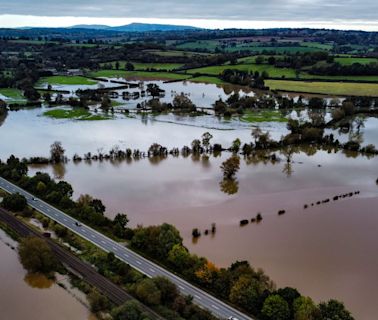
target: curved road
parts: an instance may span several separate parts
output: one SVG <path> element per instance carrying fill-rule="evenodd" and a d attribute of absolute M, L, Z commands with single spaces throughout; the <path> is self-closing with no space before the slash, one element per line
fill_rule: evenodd
<path fill-rule="evenodd" d="M 9 193 L 18 193 L 25 196 L 29 205 L 73 232 L 89 241 L 106 252 L 113 252 L 117 258 L 128 264 L 142 273 L 149 277 L 162 276 L 167 278 L 177 285 L 182 294 L 192 296 L 195 303 L 203 308 L 208 310 L 221 319 L 227 319 L 231 316 L 238 320 L 251 320 L 253 319 L 216 298 L 163 268 L 148 260 L 126 247 L 85 225 L 80 223 L 80 226 L 77 226 L 77 220 L 73 218 L 43 201 L 35 197 L 26 191 L 0 177 L 0 187 Z"/>

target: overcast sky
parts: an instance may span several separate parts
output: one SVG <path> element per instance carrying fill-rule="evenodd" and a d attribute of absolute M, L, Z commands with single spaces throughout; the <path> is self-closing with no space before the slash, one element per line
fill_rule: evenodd
<path fill-rule="evenodd" d="M 211 28 L 237 27 L 248 28 L 275 27 L 299 27 L 303 26 L 314 27 L 326 27 L 348 29 L 378 30 L 378 0 L 236 0 L 100 0 L 0 0 L 0 27 L 35 26 L 65 26 L 84 23 L 97 24 L 120 25 L 132 22 L 130 21 L 186 24 Z"/>

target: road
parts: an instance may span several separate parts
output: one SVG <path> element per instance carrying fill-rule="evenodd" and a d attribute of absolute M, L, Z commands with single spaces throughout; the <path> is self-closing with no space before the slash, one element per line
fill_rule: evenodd
<path fill-rule="evenodd" d="M 78 276 L 91 285 L 95 287 L 112 301 L 116 305 L 121 305 L 127 301 L 135 301 L 140 306 L 141 310 L 149 316 L 149 319 L 158 320 L 163 320 L 165 319 L 148 307 L 137 300 L 123 289 L 97 272 L 97 270 L 92 266 L 74 255 L 66 249 L 62 247 L 51 239 L 44 238 L 47 242 L 55 254 L 58 260 L 71 272 Z M 42 234 L 38 232 L 15 217 L 10 213 L 1 208 L 0 209 L 0 220 L 8 225 L 13 230 L 17 232 L 21 237 L 34 236 L 42 238 Z"/>
<path fill-rule="evenodd" d="M 35 197 L 31 194 L 6 180 L 0 177 L 0 188 L 10 193 L 18 193 L 25 196 L 29 205 L 53 220 L 92 243 L 106 252 L 113 252 L 115 256 L 132 267 L 149 277 L 163 276 L 175 283 L 182 294 L 192 296 L 195 303 L 201 307 L 208 310 L 217 317 L 221 319 L 227 319 L 232 316 L 239 320 L 252 320 L 252 318 L 216 298 L 172 273 L 136 253 L 130 249 L 109 238 L 86 225 L 81 223 L 77 226 L 77 220 L 73 218 L 43 201 Z"/>

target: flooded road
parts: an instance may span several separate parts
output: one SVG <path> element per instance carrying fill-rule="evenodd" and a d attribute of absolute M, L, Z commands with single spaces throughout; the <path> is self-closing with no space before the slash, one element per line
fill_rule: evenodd
<path fill-rule="evenodd" d="M 18 260 L 18 256 L 16 251 L 11 249 L 10 245 L 14 247 L 18 244 L 11 239 L 0 229 L 0 255 L 1 259 L 0 266 L 0 311 L 1 319 L 52 320 L 50 319 L 59 320 L 82 320 L 86 319 L 91 320 L 97 319 L 91 315 L 88 310 L 73 294 L 76 294 L 82 298 L 82 294 L 73 289 L 69 292 L 60 287 L 54 282 L 41 275 L 33 275 L 27 274 Z M 61 279 L 60 282 L 69 285 L 65 279 Z"/>

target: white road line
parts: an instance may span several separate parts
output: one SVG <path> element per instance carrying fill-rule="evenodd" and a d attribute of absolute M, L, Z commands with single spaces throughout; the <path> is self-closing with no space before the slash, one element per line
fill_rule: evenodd
<path fill-rule="evenodd" d="M 156 272 L 154 269 L 150 268 L 149 269 L 150 271 L 154 273 Z"/>
<path fill-rule="evenodd" d="M 117 251 L 119 250 L 115 247 L 113 247 L 114 252 L 115 251 Z"/>
<path fill-rule="evenodd" d="M 81 230 L 83 231 L 81 232 L 86 233 L 86 230 L 84 229 Z"/>
<path fill-rule="evenodd" d="M 141 262 L 137 260 L 136 262 L 137 264 L 141 265 Z"/>
<path fill-rule="evenodd" d="M 193 295 L 196 296 L 194 297 L 200 300 L 201 300 L 203 299 L 199 296 L 197 295 Z"/>
<path fill-rule="evenodd" d="M 107 243 L 103 240 L 101 240 L 101 243 L 105 244 Z"/>
<path fill-rule="evenodd" d="M 216 306 L 214 305 L 213 305 L 212 306 L 212 307 L 218 310 L 220 309 Z"/>

